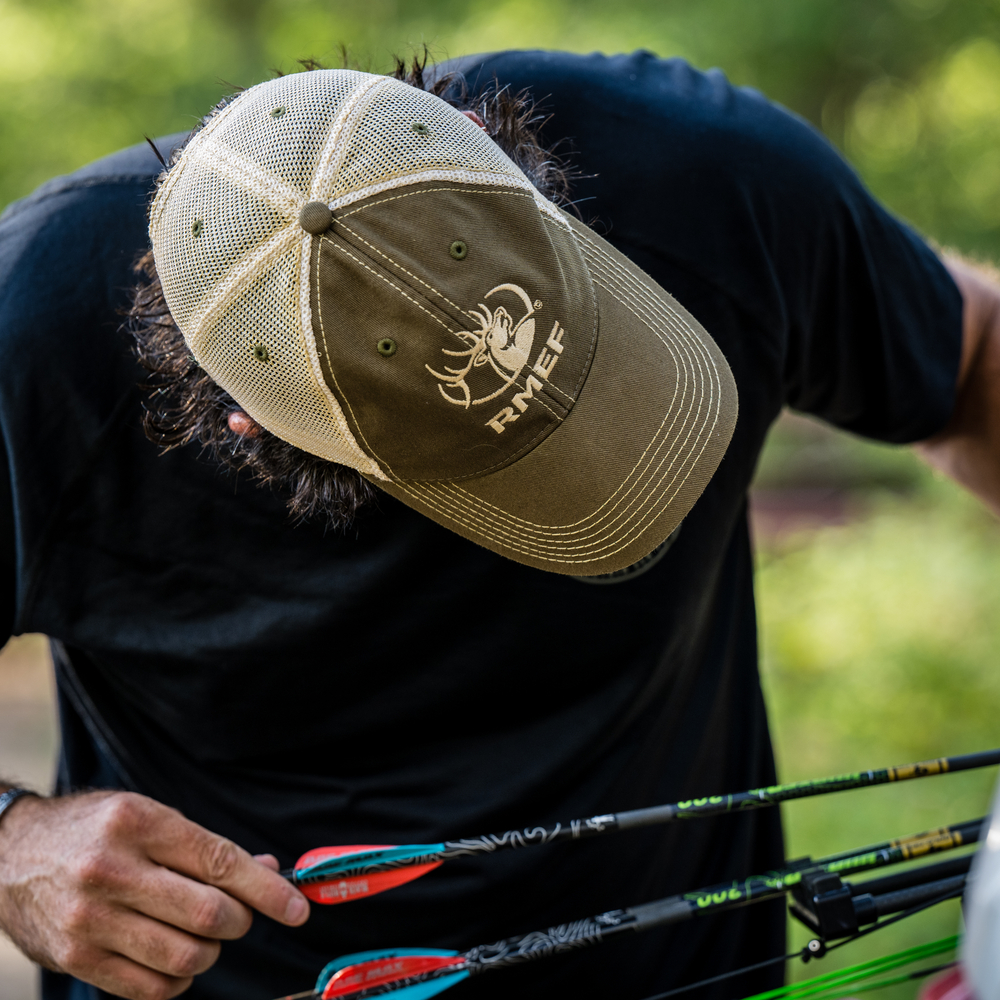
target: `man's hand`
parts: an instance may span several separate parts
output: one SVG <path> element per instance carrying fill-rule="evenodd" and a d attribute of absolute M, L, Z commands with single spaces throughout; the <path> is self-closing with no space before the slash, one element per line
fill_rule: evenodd
<path fill-rule="evenodd" d="M 22 798 L 6 813 L 0 826 L 0 926 L 29 957 L 50 970 L 69 973 L 110 993 L 135 1000 L 167 1000 L 187 990 L 194 976 L 208 969 L 219 955 L 220 941 L 239 938 L 250 929 L 252 908 L 288 925 L 296 926 L 308 919 L 308 901 L 277 872 L 278 862 L 268 855 L 255 859 L 231 842 L 185 819 L 180 813 L 143 796 L 129 793 L 96 792 L 55 799 Z"/>

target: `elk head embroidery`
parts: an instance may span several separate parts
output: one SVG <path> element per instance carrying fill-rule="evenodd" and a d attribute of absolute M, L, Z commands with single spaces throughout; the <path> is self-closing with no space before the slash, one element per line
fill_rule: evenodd
<path fill-rule="evenodd" d="M 503 393 L 515 380 L 528 360 L 535 334 L 534 314 L 543 304 L 538 301 L 533 302 L 520 286 L 508 283 L 496 286 L 483 297 L 487 300 L 501 292 L 511 292 L 524 306 L 525 312 L 517 322 L 502 304 L 491 310 L 484 301 L 471 313 L 479 323 L 479 328 L 473 331 L 465 330 L 454 332 L 467 346 L 464 350 L 441 350 L 448 357 L 464 359 L 460 367 L 444 366 L 444 374 L 425 366 L 430 373 L 440 380 L 438 387 L 445 400 L 465 408 L 492 400 Z M 470 374 L 488 364 L 502 381 L 501 386 L 489 394 L 474 398 L 467 381 Z"/>

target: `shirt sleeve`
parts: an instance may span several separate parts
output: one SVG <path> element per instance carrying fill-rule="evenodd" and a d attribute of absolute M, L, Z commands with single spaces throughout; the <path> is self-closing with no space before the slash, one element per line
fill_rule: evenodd
<path fill-rule="evenodd" d="M 740 390 L 741 412 L 789 405 L 862 435 L 898 444 L 923 439 L 941 429 L 953 410 L 961 341 L 961 296 L 947 271 L 922 237 L 876 201 L 841 154 L 810 124 L 751 89 L 733 86 L 718 70 L 703 72 L 678 59 L 660 59 L 647 52 L 612 57 L 539 52 L 509 52 L 470 57 L 445 66 L 463 74 L 472 91 L 492 82 L 534 92 L 548 115 L 545 138 L 570 155 L 577 172 L 572 194 L 585 220 L 644 266 L 704 322 L 732 364 Z M 727 330 L 726 307 L 735 318 Z"/>
<path fill-rule="evenodd" d="M 821 219 L 813 215 L 806 224 L 790 225 L 770 249 L 788 319 L 785 327 L 783 381 L 786 404 L 855 433 L 893 443 L 908 443 L 930 437 L 946 424 L 954 408 L 962 335 L 962 301 L 960 291 L 936 254 L 916 232 L 878 203 L 831 147 L 826 155 L 827 163 L 812 179 L 814 199 L 827 207 Z"/>
<path fill-rule="evenodd" d="M 75 484 L 86 480 L 89 457 L 125 394 L 133 392 L 142 374 L 119 327 L 135 277 L 131 264 L 148 245 L 144 211 L 160 164 L 145 143 L 91 164 L 72 175 L 52 179 L 31 195 L 6 207 L 0 219 L 0 573 L 0 645 L 15 631 L 48 631 L 52 621 L 33 617 L 30 607 L 56 510 L 73 508 Z M 170 136 L 157 141 L 160 149 L 168 152 L 180 137 Z M 70 591 L 75 581 L 63 576 L 61 585 Z"/>
<path fill-rule="evenodd" d="M 727 297 L 746 318 L 747 337 L 770 352 L 768 361 L 742 370 L 750 376 L 780 379 L 781 402 L 858 434 L 896 444 L 925 439 L 944 427 L 953 410 L 962 336 L 962 300 L 954 281 L 927 242 L 875 199 L 840 153 L 811 125 L 752 90 L 734 87 L 718 72 L 701 73 L 685 65 L 668 68 L 674 84 L 672 104 L 662 120 L 669 138 L 662 151 L 662 177 L 670 192 L 653 200 L 661 212 L 648 234 L 670 259 L 680 259 Z M 744 377 L 741 399 L 760 391 Z M 730 343 L 727 350 L 737 356 L 744 345 Z M 655 73 L 668 72 L 658 60 Z"/>
<path fill-rule="evenodd" d="M 861 435 L 897 444 L 926 439 L 944 426 L 953 411 L 962 335 L 962 297 L 932 247 L 875 199 L 840 153 L 811 125 L 752 90 L 734 87 L 717 72 L 702 74 L 687 67 L 682 75 L 692 127 L 687 137 L 687 169 L 683 179 L 671 167 L 671 185 L 684 185 L 685 198 L 676 197 L 661 225 L 667 232 L 678 219 L 677 235 L 666 236 L 667 253 L 686 258 L 746 313 L 753 336 L 772 349 L 784 404 Z"/>

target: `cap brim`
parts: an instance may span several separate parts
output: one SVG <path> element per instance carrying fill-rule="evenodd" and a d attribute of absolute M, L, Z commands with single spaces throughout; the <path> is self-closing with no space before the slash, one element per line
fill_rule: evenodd
<path fill-rule="evenodd" d="M 588 376 L 568 417 L 531 452 L 495 473 L 459 481 L 377 481 L 377 486 L 450 530 L 515 561 L 555 573 L 590 576 L 615 572 L 636 563 L 662 543 L 688 513 L 712 477 L 730 441 L 737 415 L 737 391 L 728 363 L 704 328 L 655 282 L 582 223 L 568 219 L 595 286 L 599 319 L 597 346 Z"/>

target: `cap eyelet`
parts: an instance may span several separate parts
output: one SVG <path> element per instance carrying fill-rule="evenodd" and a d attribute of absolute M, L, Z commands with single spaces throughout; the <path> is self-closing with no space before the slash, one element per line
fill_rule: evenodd
<path fill-rule="evenodd" d="M 428 136 L 430 133 L 430 128 L 424 123 L 420 122 L 416 122 L 411 125 L 411 130 L 418 135 L 423 136 Z"/>
<path fill-rule="evenodd" d="M 395 341 L 389 338 L 384 338 L 379 340 L 376 346 L 378 353 L 385 357 L 390 357 L 396 353 L 397 349 L 397 345 Z"/>
<path fill-rule="evenodd" d="M 287 109 L 285 106 L 277 106 L 271 110 L 270 115 L 271 117 L 276 119 L 281 117 L 286 113 Z"/>
<path fill-rule="evenodd" d="M 468 250 L 467 245 L 464 241 L 456 240 L 450 245 L 449 252 L 450 256 L 457 260 L 462 260 L 467 256 Z"/>
<path fill-rule="evenodd" d="M 256 360 L 262 363 L 268 363 L 270 359 L 269 352 L 265 345 L 261 343 L 256 343 L 253 349 L 253 354 Z"/>
<path fill-rule="evenodd" d="M 196 219 L 192 222 L 191 229 L 192 236 L 196 239 L 200 236 L 204 228 L 204 222 L 200 219 Z"/>

